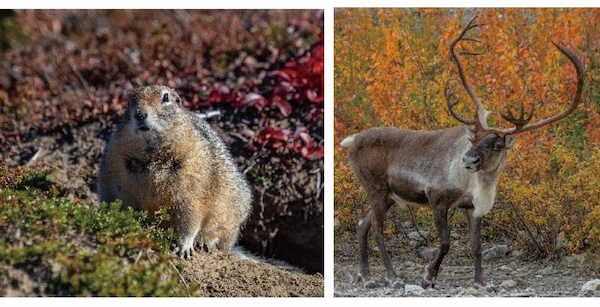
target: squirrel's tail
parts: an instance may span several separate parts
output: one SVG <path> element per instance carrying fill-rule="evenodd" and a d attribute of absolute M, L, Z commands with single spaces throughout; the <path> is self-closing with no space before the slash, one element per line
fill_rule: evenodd
<path fill-rule="evenodd" d="M 254 254 L 246 250 L 240 246 L 234 246 L 231 251 L 231 255 L 232 254 L 242 259 L 256 263 L 267 263 L 282 269 L 288 271 L 300 274 L 305 274 L 305 272 L 301 269 L 293 266 L 284 261 L 276 259 L 262 257 Z"/>

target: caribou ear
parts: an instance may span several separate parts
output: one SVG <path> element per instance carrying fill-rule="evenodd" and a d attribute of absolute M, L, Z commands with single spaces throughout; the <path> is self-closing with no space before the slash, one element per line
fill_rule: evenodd
<path fill-rule="evenodd" d="M 509 135 L 505 137 L 505 147 L 508 149 L 512 147 L 515 143 L 517 138 L 515 137 L 517 136 Z"/>

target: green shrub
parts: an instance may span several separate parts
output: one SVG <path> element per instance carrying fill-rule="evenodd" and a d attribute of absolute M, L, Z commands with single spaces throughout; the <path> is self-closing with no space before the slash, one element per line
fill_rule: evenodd
<path fill-rule="evenodd" d="M 188 296 L 197 289 L 182 284 L 169 252 L 169 245 L 174 236 L 172 231 L 164 231 L 156 225 L 166 216 L 162 214 L 147 219 L 144 213 L 131 210 L 120 210 L 120 203 L 102 203 L 97 209 L 63 198 L 47 196 L 53 188 L 45 176 L 46 172 L 33 172 L 19 169 L 11 170 L 3 168 L 0 175 L 14 179 L 15 183 L 0 187 L 0 263 L 20 268 L 29 274 L 33 279 L 47 284 L 44 295 L 75 296 Z M 20 172 L 17 176 L 10 172 Z"/>

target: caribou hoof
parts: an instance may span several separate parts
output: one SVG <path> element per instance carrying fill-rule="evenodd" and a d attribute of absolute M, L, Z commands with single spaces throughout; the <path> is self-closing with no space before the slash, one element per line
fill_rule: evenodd
<path fill-rule="evenodd" d="M 428 278 L 427 274 L 424 274 L 422 277 L 421 282 L 421 286 L 425 289 L 430 288 L 428 287 L 434 288 L 435 282 L 435 278 L 429 279 Z"/>
<path fill-rule="evenodd" d="M 434 282 L 432 281 L 430 281 L 424 278 L 422 278 L 421 282 L 421 286 L 425 289 L 430 288 L 428 287 L 434 288 Z"/>
<path fill-rule="evenodd" d="M 357 277 L 357 281 L 363 281 L 363 287 L 367 289 L 373 289 L 378 287 L 378 284 L 372 279 L 367 280 L 359 273 Z"/>

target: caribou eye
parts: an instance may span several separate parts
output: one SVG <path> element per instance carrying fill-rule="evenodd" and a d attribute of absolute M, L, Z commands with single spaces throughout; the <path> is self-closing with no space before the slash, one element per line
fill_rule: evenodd
<path fill-rule="evenodd" d="M 168 102 L 169 100 L 169 93 L 164 93 L 162 97 L 162 102 Z"/>
<path fill-rule="evenodd" d="M 502 149 L 503 148 L 502 144 L 497 143 L 495 144 L 494 145 L 493 150 L 496 151 L 498 151 Z"/>

